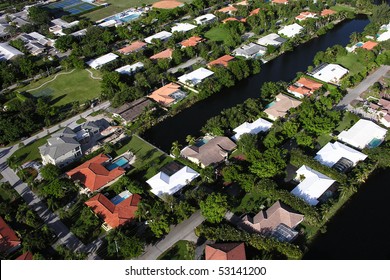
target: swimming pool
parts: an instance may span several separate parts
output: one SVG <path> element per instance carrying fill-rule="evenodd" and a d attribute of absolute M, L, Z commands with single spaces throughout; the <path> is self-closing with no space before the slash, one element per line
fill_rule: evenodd
<path fill-rule="evenodd" d="M 119 158 L 110 164 L 106 166 L 107 170 L 111 171 L 112 170 L 118 167 L 122 167 L 128 164 L 129 161 L 125 158 L 123 157 L 121 157 Z"/>
<path fill-rule="evenodd" d="M 117 205 L 118 204 L 132 195 L 129 191 L 126 190 L 121 193 L 117 195 L 113 198 L 112 197 L 111 202 L 115 205 Z"/>
<path fill-rule="evenodd" d="M 140 17 L 142 13 L 140 12 L 126 12 L 128 13 L 123 13 L 117 14 L 111 17 L 105 19 L 104 21 L 108 21 L 113 20 L 119 21 L 118 20 L 123 22 L 123 23 L 131 21 L 136 19 Z"/>
<path fill-rule="evenodd" d="M 368 145 L 369 148 L 374 148 L 379 146 L 382 142 L 382 140 L 377 138 L 373 138 L 375 139 L 372 139 Z"/>
<path fill-rule="evenodd" d="M 357 42 L 359 43 L 356 43 L 357 48 L 358 47 L 362 47 L 364 44 L 361 42 Z"/>
<path fill-rule="evenodd" d="M 273 106 L 273 104 L 274 106 L 276 102 L 274 101 L 265 106 L 265 109 L 267 109 Z"/>
<path fill-rule="evenodd" d="M 195 142 L 195 146 L 197 147 L 200 147 L 207 143 L 209 140 L 204 138 L 200 139 Z"/>

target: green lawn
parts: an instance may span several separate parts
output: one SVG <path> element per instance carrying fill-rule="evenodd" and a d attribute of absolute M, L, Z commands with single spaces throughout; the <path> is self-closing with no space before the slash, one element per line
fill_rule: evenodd
<path fill-rule="evenodd" d="M 195 256 L 195 250 L 194 245 L 193 243 L 188 241 L 180 240 L 174 245 L 158 257 L 159 260 L 194 260 Z"/>
<path fill-rule="evenodd" d="M 22 147 L 16 151 L 15 152 L 12 156 L 15 156 L 17 159 L 17 163 L 20 165 L 26 162 L 34 160 L 40 160 L 41 158 L 38 148 L 40 146 L 44 145 L 49 137 L 50 136 L 45 137 L 37 140 L 30 144 L 23 147 Z"/>
<path fill-rule="evenodd" d="M 328 142 L 332 140 L 332 137 L 328 134 L 324 134 L 320 136 L 317 139 L 318 144 L 322 147 L 326 145 Z"/>
<path fill-rule="evenodd" d="M 74 101 L 79 101 L 81 105 L 87 100 L 93 99 L 99 96 L 101 92 L 100 84 L 100 80 L 96 80 L 91 78 L 89 73 L 85 70 L 75 70 L 69 74 L 63 74 L 59 76 L 54 80 L 53 79 L 58 73 L 42 79 L 18 90 L 21 92 L 31 90 L 28 92 L 37 97 L 42 96 L 50 96 L 52 99 L 52 104 L 59 106 L 70 103 Z M 95 77 L 99 77 L 99 72 L 90 68 Z M 47 82 L 49 82 L 37 90 L 36 88 Z M 69 73 L 64 71 L 63 71 L 59 73 Z"/>
<path fill-rule="evenodd" d="M 227 40 L 228 39 L 230 35 L 228 29 L 227 29 L 220 27 L 215 27 L 206 32 L 204 36 L 212 41 L 218 41 L 218 42 Z"/>
<path fill-rule="evenodd" d="M 336 63 L 341 65 L 345 67 L 349 70 L 351 75 L 353 75 L 362 72 L 365 68 L 365 64 L 359 60 L 357 55 L 354 53 L 349 53 L 345 56 L 338 57 L 337 56 Z"/>
<path fill-rule="evenodd" d="M 339 125 L 336 129 L 336 130 L 340 132 L 346 129 L 348 129 L 359 120 L 359 117 L 352 113 L 347 111 L 345 114 L 345 115 Z"/>
<path fill-rule="evenodd" d="M 339 4 L 340 5 L 331 6 L 330 9 L 331 9 L 338 12 L 344 11 L 347 12 L 355 12 L 355 8 L 352 7 L 347 5 L 343 5 Z"/>
<path fill-rule="evenodd" d="M 87 121 L 85 118 L 81 118 L 75 122 L 78 124 L 81 124 Z"/>
<path fill-rule="evenodd" d="M 103 2 L 105 2 L 110 4 L 110 5 L 104 8 L 88 13 L 85 14 L 84 17 L 89 19 L 93 21 L 96 21 L 112 15 L 123 11 L 132 7 L 139 7 L 143 6 L 143 4 L 147 5 L 152 4 L 159 1 L 160 0 L 107 0 Z M 193 1 L 194 0 L 179 0 L 182 2 L 189 3 Z"/>

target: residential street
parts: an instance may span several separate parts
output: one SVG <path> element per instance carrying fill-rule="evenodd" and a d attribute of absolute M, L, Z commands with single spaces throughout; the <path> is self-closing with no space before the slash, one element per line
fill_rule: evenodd
<path fill-rule="evenodd" d="M 390 66 L 384 65 L 379 68 L 373 73 L 367 76 L 359 85 L 352 89 L 348 89 L 348 94 L 341 100 L 337 106 L 341 109 L 345 108 L 347 106 L 354 100 L 359 98 L 361 94 L 365 91 L 381 78 L 384 75 L 389 71 L 390 71 Z"/>
<path fill-rule="evenodd" d="M 186 240 L 190 241 L 197 242 L 197 238 L 194 233 L 194 229 L 199 225 L 206 219 L 201 215 L 200 211 L 197 211 L 188 219 L 179 224 L 172 229 L 169 234 L 165 236 L 166 237 L 157 243 L 157 244 L 146 247 L 144 254 L 137 259 L 142 260 L 155 260 L 165 251 L 174 245 L 177 241 L 182 240 Z"/>

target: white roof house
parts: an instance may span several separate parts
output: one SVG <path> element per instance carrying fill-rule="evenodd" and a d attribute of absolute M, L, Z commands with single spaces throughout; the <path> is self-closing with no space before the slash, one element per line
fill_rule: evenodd
<path fill-rule="evenodd" d="M 338 135 L 338 139 L 350 145 L 360 149 L 364 149 L 366 147 L 375 147 L 379 145 L 384 139 L 387 133 L 387 129 L 382 128 L 373 122 L 368 120 L 361 119 L 347 131 L 343 131 Z"/>
<path fill-rule="evenodd" d="M 196 26 L 192 24 L 186 23 L 178 23 L 173 27 L 172 26 L 171 31 L 172 33 L 177 32 L 187 32 L 195 28 L 196 28 Z"/>
<path fill-rule="evenodd" d="M 167 171 L 161 171 L 157 174 L 148 180 L 147 183 L 152 187 L 151 192 L 155 194 L 156 196 L 160 197 L 164 194 L 173 194 L 175 193 L 188 184 L 193 180 L 199 176 L 199 174 L 188 166 L 184 166 L 179 170 L 174 173 L 170 172 L 164 173 Z"/>
<path fill-rule="evenodd" d="M 258 119 L 252 123 L 245 122 L 233 130 L 236 134 L 231 138 L 235 141 L 239 140 L 240 137 L 244 134 L 248 133 L 253 134 L 257 134 L 260 132 L 264 132 L 268 131 L 271 127 L 272 123 L 261 118 Z"/>
<path fill-rule="evenodd" d="M 189 85 L 196 85 L 200 83 L 205 79 L 211 76 L 215 73 L 211 71 L 202 67 L 201 67 L 187 74 L 185 74 L 179 77 L 178 80 L 183 83 Z"/>
<path fill-rule="evenodd" d="M 283 35 L 287 37 L 291 38 L 299 34 L 304 28 L 298 24 L 296 23 L 293 24 L 285 26 L 277 32 L 279 33 L 277 34 Z"/>
<path fill-rule="evenodd" d="M 338 85 L 343 77 L 349 73 L 349 70 L 337 64 L 323 64 L 313 70 L 310 74 L 313 77 L 324 82 Z"/>
<path fill-rule="evenodd" d="M 314 170 L 304 165 L 297 170 L 297 175 L 296 179 L 301 182 L 290 192 L 294 195 L 303 199 L 309 204 L 313 206 L 317 205 L 319 203 L 318 198 L 336 182 L 336 181 L 315 170 Z"/>
<path fill-rule="evenodd" d="M 277 34 L 275 33 L 271 33 L 259 39 L 258 38 L 257 44 L 264 46 L 272 45 L 273 46 L 279 46 L 285 42 L 288 41 Z"/>
<path fill-rule="evenodd" d="M 250 44 L 243 45 L 240 47 L 232 51 L 235 56 L 240 56 L 244 57 L 248 59 L 255 58 L 259 56 L 261 56 L 265 54 L 267 50 L 267 48 L 254 43 L 248 43 Z"/>
<path fill-rule="evenodd" d="M 316 153 L 315 159 L 325 166 L 331 167 L 337 163 L 340 159 L 345 158 L 351 161 L 355 165 L 360 161 L 366 160 L 367 155 L 364 154 L 337 141 L 334 143 L 330 142 L 324 146 L 321 150 Z"/>
<path fill-rule="evenodd" d="M 389 40 L 390 38 L 390 30 L 389 30 L 385 32 L 380 35 L 377 39 L 377 41 L 381 42 L 384 41 Z"/>
<path fill-rule="evenodd" d="M 87 62 L 87 63 L 91 68 L 96 69 L 97 69 L 106 64 L 118 58 L 119 56 L 113 53 L 109 53 L 107 54 L 95 59 L 93 59 Z"/>
<path fill-rule="evenodd" d="M 194 19 L 194 21 L 195 21 L 197 25 L 206 24 L 213 22 L 215 19 L 216 21 L 216 16 L 212 14 L 207 14 L 200 16 Z"/>
<path fill-rule="evenodd" d="M 144 39 L 144 41 L 150 44 L 151 44 L 153 39 L 161 40 L 163 41 L 169 39 L 172 35 L 172 33 L 167 31 L 162 31 L 155 34 Z"/>
<path fill-rule="evenodd" d="M 130 65 L 126 65 L 122 67 L 115 69 L 115 71 L 121 74 L 131 75 L 139 70 L 144 68 L 144 64 L 141 62 L 137 62 L 137 63 Z"/>
<path fill-rule="evenodd" d="M 9 60 L 19 55 L 24 55 L 24 54 L 15 48 L 11 46 L 7 43 L 0 43 L 0 60 Z"/>

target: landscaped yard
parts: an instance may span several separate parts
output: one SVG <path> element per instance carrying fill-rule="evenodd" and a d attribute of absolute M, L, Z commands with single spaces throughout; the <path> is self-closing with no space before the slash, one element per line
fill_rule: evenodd
<path fill-rule="evenodd" d="M 152 4 L 159 1 L 160 0 L 107 0 L 103 2 L 105 2 L 110 4 L 110 5 L 104 8 L 85 14 L 84 17 L 85 17 L 93 21 L 96 21 L 112 15 L 116 13 L 122 12 L 124 10 L 134 7 L 142 7 L 143 5 L 147 5 Z M 180 0 L 180 2 L 190 3 L 194 0 Z"/>
<path fill-rule="evenodd" d="M 317 141 L 321 148 L 327 144 L 328 142 L 332 140 L 332 136 L 331 136 L 328 134 L 323 134 L 317 138 Z"/>
<path fill-rule="evenodd" d="M 336 129 L 336 131 L 340 132 L 346 129 L 348 129 L 359 120 L 359 117 L 352 113 L 347 111 L 345 114 L 345 115 L 339 125 Z"/>
<path fill-rule="evenodd" d="M 360 61 L 355 53 L 348 53 L 347 55 L 339 57 L 337 57 L 336 63 L 341 65 L 348 69 L 352 75 L 362 72 L 365 68 L 366 67 L 365 63 Z"/>
<path fill-rule="evenodd" d="M 207 32 L 205 33 L 205 37 L 213 41 L 223 41 L 227 40 L 230 36 L 228 29 L 227 29 L 220 27 L 214 27 Z"/>
<path fill-rule="evenodd" d="M 44 145 L 49 136 L 45 137 L 37 140 L 30 144 L 22 147 L 16 151 L 15 152 L 12 156 L 15 156 L 17 159 L 17 164 L 20 165 L 26 162 L 36 160 L 40 160 L 41 158 L 38 148 L 40 146 Z"/>
<path fill-rule="evenodd" d="M 56 105 L 58 106 L 67 104 L 78 100 L 82 105 L 85 101 L 93 99 L 99 96 L 101 92 L 100 84 L 100 80 L 92 79 L 89 72 L 85 70 L 75 70 L 71 73 L 63 71 L 56 74 L 40 80 L 25 87 L 18 90 L 21 92 L 29 90 L 29 93 L 37 97 L 42 96 L 50 96 L 52 101 L 52 105 Z M 93 73 L 94 77 L 100 77 L 99 71 L 88 69 Z M 57 78 L 53 78 L 57 76 Z"/>
<path fill-rule="evenodd" d="M 344 5 L 339 4 L 341 5 L 339 5 L 331 6 L 330 9 L 331 9 L 338 12 L 344 11 L 347 12 L 354 12 L 355 10 L 356 9 L 350 6 Z"/>
<path fill-rule="evenodd" d="M 180 240 L 174 245 L 157 258 L 160 260 L 194 260 L 195 254 L 195 250 L 194 245 L 193 243 L 188 241 Z"/>

